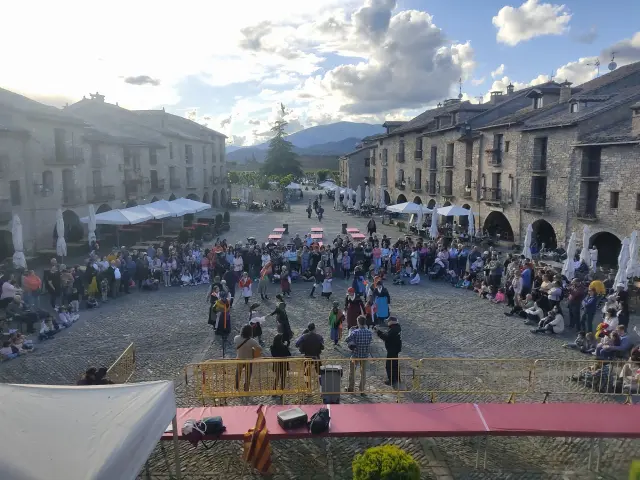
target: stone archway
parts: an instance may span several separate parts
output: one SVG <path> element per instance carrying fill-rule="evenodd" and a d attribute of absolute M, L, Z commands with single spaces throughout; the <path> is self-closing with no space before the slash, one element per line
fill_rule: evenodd
<path fill-rule="evenodd" d="M 10 230 L 0 230 L 0 262 L 6 259 L 11 258 L 14 252 L 12 234 Z"/>
<path fill-rule="evenodd" d="M 533 236 L 532 240 L 535 242 L 538 249 L 542 248 L 543 243 L 547 249 L 557 249 L 557 240 L 555 231 L 552 225 L 544 219 L 539 219 L 532 224 Z"/>
<path fill-rule="evenodd" d="M 172 193 L 170 197 L 169 196 L 169 201 L 177 200 L 175 199 L 177 198 L 175 194 Z"/>
<path fill-rule="evenodd" d="M 606 231 L 602 231 L 591 236 L 589 243 L 589 247 L 596 247 L 598 251 L 598 255 L 597 266 L 601 266 L 607 268 L 616 268 L 618 264 L 618 258 L 621 248 L 621 240 L 614 234 Z"/>
<path fill-rule="evenodd" d="M 218 192 L 217 190 L 213 190 L 211 198 L 211 206 L 213 207 L 217 207 L 218 205 Z"/>
<path fill-rule="evenodd" d="M 403 194 L 399 194 L 396 201 L 396 204 L 405 203 L 407 202 L 406 196 Z"/>
<path fill-rule="evenodd" d="M 422 200 L 419 196 L 416 196 L 415 198 L 414 196 L 413 203 L 419 204 L 422 204 Z"/>
<path fill-rule="evenodd" d="M 206 203 L 209 204 L 209 193 L 207 192 L 205 192 L 202 199 L 202 203 Z"/>
<path fill-rule="evenodd" d="M 66 242 L 77 242 L 83 239 L 84 233 L 84 228 L 80 221 L 79 217 L 74 211 L 70 210 L 65 210 L 63 213 L 63 218 L 65 226 L 65 230 L 64 234 Z"/>
<path fill-rule="evenodd" d="M 196 194 L 192 193 L 186 196 L 188 197 L 185 198 L 195 201 L 199 201 L 199 197 Z"/>
<path fill-rule="evenodd" d="M 514 237 L 513 230 L 508 219 L 502 212 L 492 211 L 485 219 L 483 226 L 484 229 L 492 236 L 500 235 L 500 240 L 513 241 Z"/>
<path fill-rule="evenodd" d="M 430 199 L 427 205 L 428 208 L 433 209 L 435 207 L 436 203 L 435 199 Z"/>
<path fill-rule="evenodd" d="M 459 225 L 463 227 L 468 228 L 469 222 L 469 217 L 467 216 L 460 216 L 459 218 L 458 216 L 458 221 Z M 471 208 L 469 204 L 465 204 L 461 207 L 471 211 Z"/>
<path fill-rule="evenodd" d="M 220 205 L 224 207 L 225 206 L 227 205 L 227 193 L 225 189 L 223 187 L 220 192 Z"/>
<path fill-rule="evenodd" d="M 389 194 L 387 190 L 384 190 L 384 202 L 386 205 L 390 205 L 391 203 L 391 199 Z"/>

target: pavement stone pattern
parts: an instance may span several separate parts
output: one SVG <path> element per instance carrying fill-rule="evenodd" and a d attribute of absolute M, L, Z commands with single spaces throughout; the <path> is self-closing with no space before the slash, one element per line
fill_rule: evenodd
<path fill-rule="evenodd" d="M 34 353 L 0 365 L 0 381 L 18 383 L 73 384 L 89 365 L 110 365 L 131 341 L 136 345 L 137 367 L 132 381 L 175 379 L 178 405 L 183 407 L 201 405 L 190 385 L 185 385 L 185 365 L 199 360 L 222 358 L 221 340 L 215 337 L 207 323 L 206 286 L 166 289 L 151 293 L 137 292 L 83 313 L 79 322 L 53 340 L 38 344 Z M 492 438 L 487 450 L 487 470 L 476 469 L 476 440 L 467 438 L 402 439 L 322 439 L 273 442 L 275 479 L 351 479 L 351 462 L 354 456 L 368 447 L 383 443 L 396 444 L 413 454 L 423 468 L 423 479 L 560 479 L 625 478 L 630 459 L 640 457 L 640 442 L 629 440 L 602 440 L 601 478 L 585 470 L 590 441 L 579 439 Z M 551 337 L 531 334 L 522 322 L 502 315 L 503 308 L 442 283 L 424 280 L 420 286 L 394 286 L 387 282 L 392 299 L 392 310 L 403 326 L 403 357 L 502 358 L 557 358 L 571 360 L 585 360 L 584 356 L 559 346 L 571 336 Z M 253 478 L 240 460 L 240 442 L 221 442 L 209 451 L 180 442 L 183 478 L 191 479 L 221 477 L 228 479 Z M 316 218 L 306 219 L 306 196 L 302 203 L 294 204 L 290 213 L 231 211 L 231 230 L 225 234 L 229 242 L 241 241 L 252 235 L 263 242 L 272 229 L 288 222 L 290 235 L 304 234 L 319 223 Z M 309 284 L 295 283 L 287 308 L 293 330 L 297 335 L 313 320 L 319 332 L 328 336 L 326 321 L 331 302 L 321 298 L 309 299 Z M 331 241 L 343 223 L 365 230 L 367 219 L 334 212 L 330 203 L 325 201 L 325 216 L 321 224 L 325 229 L 325 241 Z M 152 478 L 167 478 L 167 464 L 174 468 L 168 443 L 166 461 L 159 446 L 150 457 Z M 459 393 L 441 395 L 436 401 L 504 402 L 507 396 Z M 449 377 L 455 383 L 466 366 L 461 362 L 434 362 L 429 371 L 438 371 L 443 382 Z M 342 402 L 364 403 L 396 400 L 394 395 L 342 396 Z M 249 311 L 244 305 L 237 305 L 232 316 L 232 327 L 237 333 Z M 338 277 L 334 282 L 334 296 L 341 302 L 348 284 Z M 379 236 L 385 233 L 392 238 L 401 236 L 396 227 L 385 226 L 377 219 Z M 324 358 L 347 357 L 347 348 L 325 349 Z M 265 345 L 270 345 L 275 332 L 274 326 L 267 324 L 264 337 Z M 376 339 L 373 349 L 373 357 L 384 357 L 383 343 Z M 578 401 L 612 402 L 610 397 L 592 396 Z M 468 379 L 482 380 L 487 372 L 469 371 Z M 233 399 L 228 404 L 254 404 L 258 399 Z M 402 401 L 427 401 L 416 394 L 403 396 Z M 385 378 L 376 371 L 369 383 L 379 383 Z M 539 401 L 543 399 L 524 395 L 518 401 Z M 261 403 L 275 403 L 274 399 L 261 397 Z M 274 306 L 272 302 L 262 309 L 267 313 Z M 270 295 L 277 292 L 274 284 Z"/>

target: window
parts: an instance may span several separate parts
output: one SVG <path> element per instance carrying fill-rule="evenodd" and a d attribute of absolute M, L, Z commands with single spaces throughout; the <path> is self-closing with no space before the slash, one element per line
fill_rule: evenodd
<path fill-rule="evenodd" d="M 437 168 L 437 146 L 431 146 L 430 163 L 430 169 L 432 170 L 436 170 Z"/>
<path fill-rule="evenodd" d="M 446 146 L 446 165 L 448 166 L 452 166 L 454 162 L 454 143 L 448 143 Z"/>
<path fill-rule="evenodd" d="M 611 191 L 610 194 L 610 208 L 613 209 L 618 209 L 619 205 L 619 193 L 621 192 L 615 191 Z"/>
<path fill-rule="evenodd" d="M 509 152 L 510 142 L 511 141 L 505 141 L 504 144 L 504 151 L 505 153 Z"/>
<path fill-rule="evenodd" d="M 55 153 L 56 161 L 64 161 L 66 158 L 66 153 L 65 149 L 66 143 L 66 131 L 61 128 L 56 128 L 54 131 L 54 139 Z"/>
<path fill-rule="evenodd" d="M 21 200 L 20 181 L 18 180 L 14 180 L 10 181 L 10 192 L 11 202 L 13 206 L 17 206 L 21 204 Z"/>
<path fill-rule="evenodd" d="M 176 167 L 174 166 L 170 166 L 169 169 L 169 173 L 170 181 L 174 181 L 176 178 Z"/>
<path fill-rule="evenodd" d="M 636 208 L 635 206 L 636 211 L 639 211 L 640 209 L 640 194 L 636 194 Z"/>
<path fill-rule="evenodd" d="M 187 167 L 186 170 L 186 176 L 187 188 L 195 186 L 194 185 L 194 174 L 193 167 Z"/>
<path fill-rule="evenodd" d="M 202 160 L 204 164 L 206 161 L 206 145 L 203 145 L 202 150 Z"/>
<path fill-rule="evenodd" d="M 171 142 L 169 142 L 169 158 L 172 159 L 174 158 L 173 145 L 173 143 Z"/>
<path fill-rule="evenodd" d="M 207 177 L 207 170 L 205 167 L 203 170 L 203 179 L 205 187 L 207 184 L 208 186 L 209 180 Z"/>
<path fill-rule="evenodd" d="M 42 189 L 45 191 L 52 192 L 54 187 L 53 177 L 53 173 L 52 172 L 47 170 L 42 173 Z"/>
<path fill-rule="evenodd" d="M 193 159 L 193 150 L 192 145 L 188 144 L 185 144 L 185 159 L 187 163 L 192 163 Z"/>
<path fill-rule="evenodd" d="M 576 102 L 572 103 L 571 102 L 570 108 L 570 112 L 573 113 L 577 113 L 579 109 L 579 104 Z"/>
<path fill-rule="evenodd" d="M 131 164 L 131 151 L 128 147 L 124 147 L 123 150 L 123 154 L 124 164 L 128 166 Z"/>
<path fill-rule="evenodd" d="M 470 190 L 472 182 L 472 170 L 470 169 L 466 169 L 465 172 L 465 189 L 469 189 Z"/>
<path fill-rule="evenodd" d="M 154 148 L 150 148 L 149 153 L 150 157 L 150 165 L 156 165 L 157 163 L 157 149 Z"/>
<path fill-rule="evenodd" d="M 421 137 L 417 137 L 416 140 L 416 150 L 420 151 L 422 150 L 422 146 L 423 138 Z"/>

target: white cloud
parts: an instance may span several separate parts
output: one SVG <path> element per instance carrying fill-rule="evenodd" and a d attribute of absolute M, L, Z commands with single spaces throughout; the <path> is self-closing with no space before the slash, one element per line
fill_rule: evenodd
<path fill-rule="evenodd" d="M 480 78 L 475 78 L 471 80 L 471 82 L 474 86 L 478 86 L 483 84 L 486 80 L 486 77 L 482 77 Z"/>
<path fill-rule="evenodd" d="M 500 65 L 500 66 L 493 71 L 491 73 L 491 77 L 495 79 L 496 78 L 501 77 L 504 73 L 505 69 L 505 65 L 503 64 Z"/>
<path fill-rule="evenodd" d="M 500 9 L 497 15 L 493 17 L 492 21 L 497 30 L 497 41 L 513 47 L 521 42 L 526 41 L 538 36 L 549 35 L 560 35 L 567 31 L 571 15 L 565 6 L 547 3 L 540 3 L 536 0 L 527 0 L 519 7 L 506 6 Z"/>

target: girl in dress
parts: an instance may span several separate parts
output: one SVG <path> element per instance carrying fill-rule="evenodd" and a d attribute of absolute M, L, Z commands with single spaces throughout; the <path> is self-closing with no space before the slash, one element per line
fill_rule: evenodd
<path fill-rule="evenodd" d="M 287 297 L 291 297 L 291 279 L 287 267 L 283 265 L 280 276 L 280 281 L 281 291 L 283 295 L 287 295 Z"/>
<path fill-rule="evenodd" d="M 252 295 L 252 281 L 247 272 L 243 272 L 239 282 L 239 286 L 241 290 L 242 295 L 246 305 L 249 301 Z"/>

